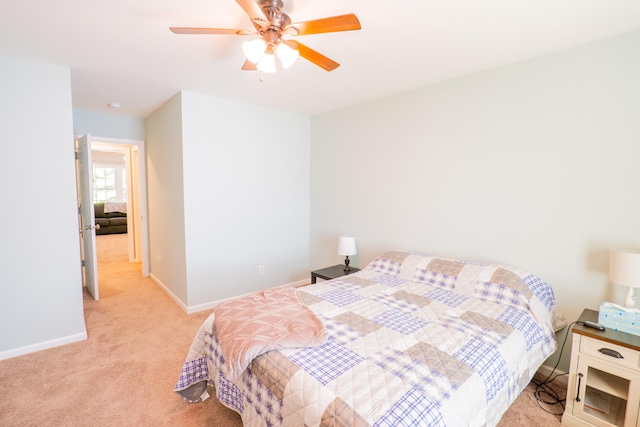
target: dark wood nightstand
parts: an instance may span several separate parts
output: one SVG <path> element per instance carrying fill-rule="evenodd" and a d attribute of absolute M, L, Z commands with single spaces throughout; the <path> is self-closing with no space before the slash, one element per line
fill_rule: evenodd
<path fill-rule="evenodd" d="M 345 265 L 341 264 L 317 270 L 311 272 L 311 284 L 315 284 L 318 278 L 329 280 L 348 275 L 356 272 L 360 270 L 360 269 L 354 267 L 350 267 L 350 271 L 344 271 Z"/>

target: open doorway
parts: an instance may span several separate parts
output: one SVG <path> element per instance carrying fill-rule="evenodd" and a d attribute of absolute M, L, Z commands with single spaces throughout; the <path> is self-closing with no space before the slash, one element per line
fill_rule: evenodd
<path fill-rule="evenodd" d="M 93 200 L 96 225 L 101 226 L 95 230 L 97 239 L 121 242 L 128 246 L 128 256 L 129 262 L 141 262 L 140 234 L 139 225 L 135 220 L 138 216 L 139 206 L 138 190 L 135 186 L 137 181 L 137 170 L 133 165 L 137 157 L 138 147 L 133 145 L 110 143 L 95 139 L 91 142 L 93 182 Z M 122 235 L 127 235 L 126 239 L 116 235 Z M 112 240 L 102 236 L 113 236 Z M 98 262 L 100 262 L 100 255 L 98 251 Z"/>
<path fill-rule="evenodd" d="M 95 300 L 99 299 L 99 289 L 98 266 L 102 260 L 111 263 L 116 259 L 125 263 L 140 263 L 142 276 L 149 277 L 148 255 L 148 242 L 146 220 L 146 194 L 144 141 L 103 138 L 86 135 L 78 139 L 78 181 L 81 233 L 81 251 L 83 255 L 83 284 Z M 101 254 L 101 250 L 109 252 Z"/>

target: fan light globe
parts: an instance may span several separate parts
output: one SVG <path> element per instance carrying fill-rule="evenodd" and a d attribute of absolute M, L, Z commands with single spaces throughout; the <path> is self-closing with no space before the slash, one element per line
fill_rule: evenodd
<path fill-rule="evenodd" d="M 263 39 L 256 39 L 252 40 L 243 42 L 242 48 L 244 56 L 246 57 L 246 59 L 255 64 L 258 64 L 261 60 L 265 52 L 267 45 Z"/>
<path fill-rule="evenodd" d="M 257 69 L 262 72 L 269 74 L 277 72 L 276 71 L 275 58 L 275 54 L 270 54 L 264 53 L 260 60 L 256 65 Z"/>
<path fill-rule="evenodd" d="M 276 49 L 276 53 L 284 69 L 288 69 L 295 63 L 299 56 L 299 52 L 284 43 L 279 43 Z"/>

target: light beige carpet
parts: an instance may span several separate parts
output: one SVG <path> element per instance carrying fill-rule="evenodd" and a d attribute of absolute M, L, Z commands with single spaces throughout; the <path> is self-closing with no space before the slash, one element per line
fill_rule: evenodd
<path fill-rule="evenodd" d="M 97 303 L 84 291 L 85 316 L 88 334 L 88 340 L 7 360 L 0 361 L 0 426 L 223 426 L 227 427 L 242 426 L 237 414 L 218 403 L 215 398 L 196 404 L 185 403 L 173 390 L 191 342 L 198 328 L 211 311 L 187 315 L 150 279 L 142 277 L 140 265 L 128 263 L 126 235 L 97 236 L 98 250 L 100 299 Z M 531 386 L 517 398 L 500 423 L 500 427 L 521 426 L 544 427 L 560 425 L 558 417 L 545 413 L 534 400 Z M 558 406 L 551 411 L 560 411 Z"/>

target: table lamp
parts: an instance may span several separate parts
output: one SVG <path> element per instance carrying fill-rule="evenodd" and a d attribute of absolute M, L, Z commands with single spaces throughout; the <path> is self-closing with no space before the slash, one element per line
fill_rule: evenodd
<path fill-rule="evenodd" d="M 344 271 L 347 272 L 351 271 L 349 264 L 350 263 L 349 256 L 357 254 L 355 238 L 351 236 L 340 236 L 339 238 L 338 249 L 337 253 L 340 255 L 346 256 L 345 261 L 345 266 Z"/>
<path fill-rule="evenodd" d="M 634 307 L 636 299 L 635 288 L 640 287 L 640 250 L 612 249 L 610 252 L 610 267 L 609 278 L 612 283 L 628 287 L 625 297 L 624 304 L 625 307 Z"/>

